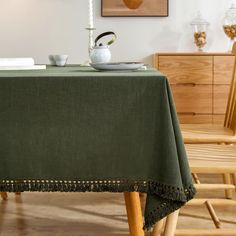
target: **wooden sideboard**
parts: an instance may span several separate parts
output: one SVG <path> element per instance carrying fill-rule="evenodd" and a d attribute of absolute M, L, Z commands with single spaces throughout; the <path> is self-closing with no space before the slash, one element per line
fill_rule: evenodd
<path fill-rule="evenodd" d="M 229 53 L 158 53 L 154 55 L 154 66 L 167 76 L 170 83 L 175 101 L 178 114 L 181 123 L 223 123 L 230 83 L 231 79 L 234 60 L 233 54 Z"/>

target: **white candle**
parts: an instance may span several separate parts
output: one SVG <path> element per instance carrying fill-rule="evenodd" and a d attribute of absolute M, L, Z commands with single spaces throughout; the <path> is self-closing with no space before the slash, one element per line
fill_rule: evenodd
<path fill-rule="evenodd" d="M 89 0 L 89 28 L 94 28 L 93 15 L 93 0 Z"/>

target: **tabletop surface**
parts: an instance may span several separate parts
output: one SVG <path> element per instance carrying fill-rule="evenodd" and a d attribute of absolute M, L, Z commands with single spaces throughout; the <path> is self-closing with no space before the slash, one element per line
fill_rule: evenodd
<path fill-rule="evenodd" d="M 48 65 L 46 70 L 12 70 L 6 71 L 4 70 L 0 71 L 0 78 L 19 77 L 25 77 L 23 78 L 32 77 L 65 77 L 63 76 L 72 77 L 92 77 L 90 76 L 99 77 L 109 77 L 111 76 L 116 77 L 120 77 L 147 76 L 156 76 L 157 74 L 162 75 L 161 73 L 150 67 L 146 70 L 128 71 L 124 72 L 120 71 L 115 72 L 113 71 L 108 71 L 104 72 L 98 71 L 88 66 L 68 65 L 64 67 L 60 67 L 52 66 Z"/>
<path fill-rule="evenodd" d="M 171 91 L 166 77 L 154 69 L 150 68 L 146 71 L 126 72 L 99 72 L 87 67 L 73 66 L 61 67 L 49 67 L 44 71 L 0 71 L 0 191 L 18 192 L 23 191 L 72 191 L 76 192 L 91 191 L 131 192 L 135 191 L 147 193 L 147 202 L 145 212 L 145 227 L 149 228 L 158 220 L 182 206 L 194 196 L 195 190 L 193 186 L 185 150 L 179 126 Z"/>

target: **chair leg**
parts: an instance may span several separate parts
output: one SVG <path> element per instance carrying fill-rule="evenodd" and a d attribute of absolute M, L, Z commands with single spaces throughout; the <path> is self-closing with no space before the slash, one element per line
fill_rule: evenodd
<path fill-rule="evenodd" d="M 1 197 L 3 200 L 7 200 L 8 196 L 6 192 L 0 192 Z"/>
<path fill-rule="evenodd" d="M 178 210 L 174 212 L 168 216 L 167 215 L 166 225 L 165 223 L 165 228 L 163 236 L 174 236 L 175 234 L 178 218 L 179 212 L 179 211 L 180 210 Z"/>
<path fill-rule="evenodd" d="M 233 183 L 235 187 L 236 188 L 236 173 L 233 173 L 232 176 L 233 177 Z M 235 189 L 236 190 L 236 189 Z"/>
<path fill-rule="evenodd" d="M 230 174 L 226 173 L 223 174 L 223 179 L 225 184 L 231 184 L 231 178 Z M 232 190 L 225 190 L 225 195 L 227 199 L 232 199 L 233 197 L 233 195 Z"/>
<path fill-rule="evenodd" d="M 1 197 L 3 200 L 7 200 L 8 196 L 9 195 L 5 192 L 0 192 Z M 16 192 L 15 195 L 21 195 L 21 192 Z"/>
<path fill-rule="evenodd" d="M 221 228 L 221 223 L 218 217 L 217 217 L 216 213 L 214 209 L 209 201 L 206 201 L 205 204 L 213 221 L 213 224 L 214 222 L 216 228 L 219 229 Z"/>
<path fill-rule="evenodd" d="M 215 212 L 215 211 L 212 205 L 209 201 L 207 201 L 203 204 L 205 204 L 210 215 L 216 228 L 221 228 L 221 223 Z M 194 172 L 192 175 L 194 180 L 196 184 L 201 184 L 201 183 L 197 175 L 198 174 L 194 174 Z"/>
<path fill-rule="evenodd" d="M 192 175 L 193 179 L 196 184 L 200 184 L 200 181 L 197 175 L 198 174 L 192 173 Z"/>
<path fill-rule="evenodd" d="M 164 224 L 164 219 L 163 219 L 159 221 L 155 224 L 155 226 L 154 227 L 151 235 L 154 236 L 161 236 L 161 234 Z"/>
<path fill-rule="evenodd" d="M 144 236 L 143 223 L 142 213 L 141 209 L 141 205 L 140 200 L 139 193 L 135 192 L 130 192 L 132 193 L 125 192 L 124 195 L 126 206 L 128 220 L 130 233 L 130 236 Z"/>

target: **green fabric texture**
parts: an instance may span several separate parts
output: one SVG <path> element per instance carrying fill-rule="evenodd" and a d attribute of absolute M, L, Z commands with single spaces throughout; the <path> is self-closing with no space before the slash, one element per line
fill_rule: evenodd
<path fill-rule="evenodd" d="M 46 70 L 36 71 L 0 71 L 0 191 L 70 191 L 79 192 L 92 191 L 131 192 L 135 191 L 147 193 L 147 199 L 145 213 L 145 228 L 149 229 L 157 221 L 182 206 L 195 195 L 184 146 L 169 85 L 166 77 L 159 72 L 150 68 L 146 71 L 126 72 L 98 72 L 88 67 L 68 66 L 60 68 L 49 66 Z"/>

